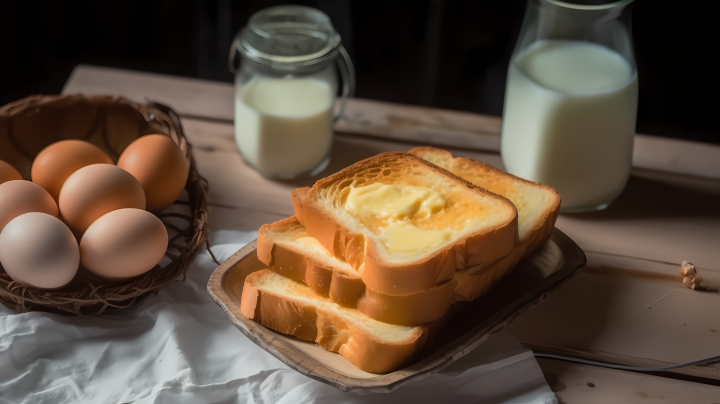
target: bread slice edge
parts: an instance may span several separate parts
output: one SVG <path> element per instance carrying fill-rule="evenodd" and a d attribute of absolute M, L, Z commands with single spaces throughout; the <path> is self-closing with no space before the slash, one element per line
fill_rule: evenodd
<path fill-rule="evenodd" d="M 354 365 L 367 372 L 376 373 L 388 373 L 406 366 L 410 362 L 427 340 L 429 327 L 425 326 L 417 327 L 395 326 L 381 323 L 359 313 L 355 313 L 318 296 L 313 298 L 312 293 L 300 295 L 277 286 L 278 283 L 296 283 L 292 286 L 302 291 L 307 287 L 272 271 L 265 269 L 251 274 L 246 278 L 241 300 L 241 310 L 246 317 L 276 331 L 318 343 L 323 349 L 333 352 L 337 352 Z"/>
<path fill-rule="evenodd" d="M 295 216 L 270 224 L 263 225 L 259 230 L 258 243 L 258 257 L 269 269 L 306 285 L 315 292 L 344 307 L 354 308 L 373 319 L 390 324 L 412 326 L 432 322 L 442 317 L 447 311 L 452 301 L 453 289 L 452 281 L 448 281 L 422 292 L 404 296 L 392 296 L 380 293 L 366 287 L 358 273 L 347 264 L 325 254 L 319 250 L 305 247 L 299 243 L 291 240 L 294 235 L 285 235 L 301 227 L 298 218 Z"/>

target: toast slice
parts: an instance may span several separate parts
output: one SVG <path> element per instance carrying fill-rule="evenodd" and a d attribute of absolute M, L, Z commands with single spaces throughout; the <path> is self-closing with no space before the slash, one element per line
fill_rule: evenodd
<path fill-rule="evenodd" d="M 409 152 L 453 173 L 458 176 L 478 186 L 505 197 L 516 206 L 518 214 L 518 237 L 520 245 L 525 247 L 523 254 L 531 253 L 543 244 L 551 234 L 557 217 L 561 201 L 560 197 L 554 189 L 548 186 L 520 178 L 498 169 L 488 164 L 467 158 L 453 158 L 452 154 L 445 150 L 429 147 L 418 147 Z"/>
<path fill-rule="evenodd" d="M 388 324 L 374 320 L 353 309 L 345 308 L 314 292 L 307 286 L 269 270 L 261 270 L 248 276 L 245 281 L 241 299 L 241 311 L 247 317 L 269 328 L 304 340 L 317 342 L 321 347 L 329 351 L 337 352 L 354 365 L 365 371 L 375 373 L 386 373 L 402 368 L 409 363 L 427 340 L 429 330 L 429 326 L 419 326 L 413 327 Z"/>
<path fill-rule="evenodd" d="M 418 147 L 409 152 L 451 172 L 456 175 L 474 184 L 506 197 L 516 206 L 518 213 L 518 243 L 512 253 L 498 260 L 489 267 L 483 268 L 474 267 L 460 273 L 453 279 L 454 299 L 471 301 L 485 294 L 493 283 L 514 267 L 521 259 L 530 255 L 549 238 L 557 218 L 561 200 L 556 191 L 548 186 L 519 178 L 485 163 L 466 158 L 454 158 L 450 152 L 430 147 Z"/>
<path fill-rule="evenodd" d="M 304 228 L 305 224 L 304 217 L 303 203 L 304 199 L 311 188 L 309 187 L 302 187 L 294 190 L 291 195 L 296 218 Z"/>
<path fill-rule="evenodd" d="M 274 223 L 264 225 L 259 229 L 258 242 L 258 258 L 271 270 L 306 285 L 317 294 L 329 298 L 334 302 L 342 306 L 356 309 L 371 318 L 385 323 L 412 326 L 432 322 L 442 317 L 450 307 L 453 293 L 452 283 L 448 281 L 425 291 L 405 296 L 392 296 L 376 292 L 366 287 L 359 274 L 350 265 L 335 258 L 315 239 L 309 236 L 297 218 L 294 216 Z"/>
<path fill-rule="evenodd" d="M 516 249 L 507 256 L 499 259 L 488 267 L 480 270 L 477 268 L 468 268 L 468 270 L 458 271 L 452 279 L 452 284 L 453 294 L 452 303 L 459 301 L 472 301 L 486 294 L 492 286 L 510 272 L 520 260 L 523 256 L 521 249 Z"/>
<path fill-rule="evenodd" d="M 451 279 L 456 271 L 472 266 L 483 268 L 509 254 L 515 248 L 517 233 L 517 212 L 514 205 L 507 199 L 476 186 L 420 158 L 406 153 L 391 152 L 378 155 L 359 162 L 315 183 L 302 200 L 302 216 L 308 233 L 337 258 L 347 263 L 358 272 L 368 289 L 391 296 L 404 296 L 426 291 Z"/>

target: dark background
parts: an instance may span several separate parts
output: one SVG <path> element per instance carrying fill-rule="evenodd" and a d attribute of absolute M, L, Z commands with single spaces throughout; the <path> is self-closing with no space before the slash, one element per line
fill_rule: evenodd
<path fill-rule="evenodd" d="M 0 105 L 33 94 L 59 92 L 74 67 L 80 63 L 231 82 L 233 77 L 227 70 L 227 55 L 233 37 L 253 12 L 274 5 L 293 3 L 318 8 L 329 15 L 356 65 L 357 73 L 357 97 L 496 115 L 501 116 L 507 65 L 522 22 L 526 0 L 312 0 L 304 1 L 235 0 L 0 0 Z M 720 144 L 720 126 L 717 97 L 720 93 L 719 66 L 713 62 L 720 38 L 716 22 L 720 9 L 720 0 L 635 0 L 633 12 L 633 28 L 640 87 L 637 132 Z"/>

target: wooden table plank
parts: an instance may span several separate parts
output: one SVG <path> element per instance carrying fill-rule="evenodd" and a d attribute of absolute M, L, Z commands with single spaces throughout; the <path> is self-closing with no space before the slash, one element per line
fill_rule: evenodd
<path fill-rule="evenodd" d="M 157 101 L 171 106 L 177 113 L 188 116 L 196 116 L 224 121 L 232 120 L 234 93 L 233 86 L 227 83 L 218 82 L 196 79 L 186 79 L 153 73 L 139 72 L 111 68 L 81 65 L 75 68 L 66 82 L 62 94 L 70 94 L 81 93 L 87 95 L 121 95 L 138 102 Z"/>
<path fill-rule="evenodd" d="M 557 226 L 569 235 L 585 250 L 624 255 L 679 264 L 685 260 L 705 268 L 720 269 L 720 182 L 716 181 L 635 169 L 622 195 L 604 211 L 580 214 L 564 214 L 559 217 Z"/>
<path fill-rule="evenodd" d="M 348 118 L 338 122 L 337 131 L 472 149 L 499 152 L 501 118 L 461 112 L 403 105 L 359 99 L 350 99 L 344 115 Z M 80 93 L 89 95 L 100 94 L 118 94 L 140 102 L 150 100 L 161 102 L 171 106 L 181 115 L 232 122 L 234 115 L 233 111 L 234 89 L 232 84 L 91 66 L 78 66 L 72 73 L 63 90 L 63 94 Z M 633 162 L 635 167 L 675 172 L 720 179 L 720 147 L 694 142 L 662 138 L 638 134 L 635 139 Z"/>
<path fill-rule="evenodd" d="M 537 351 L 606 362 L 645 367 L 663 367 L 718 355 L 720 344 L 720 317 L 717 310 L 720 305 L 720 293 L 694 291 L 687 288 L 680 281 L 679 266 L 599 254 L 588 253 L 588 266 L 574 279 L 541 305 L 520 316 L 508 329 L 526 346 Z M 720 363 L 681 369 L 674 372 L 700 377 L 720 380 Z M 709 281 L 720 285 L 720 272 L 705 270 L 702 275 Z"/>
<path fill-rule="evenodd" d="M 604 404 L 615 403 L 643 404 L 652 403 L 720 403 L 720 387 L 671 379 L 655 376 L 597 367 L 543 358 L 538 358 L 538 362 L 550 387 L 555 393 L 560 403 Z"/>

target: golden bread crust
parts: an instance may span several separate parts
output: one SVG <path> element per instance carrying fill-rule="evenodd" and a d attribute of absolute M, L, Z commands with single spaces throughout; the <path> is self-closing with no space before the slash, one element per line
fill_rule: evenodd
<path fill-rule="evenodd" d="M 406 153 L 388 152 L 361 161 L 317 182 L 307 194 L 301 208 L 308 233 L 316 239 L 339 259 L 347 262 L 358 271 L 367 287 L 381 293 L 394 296 L 403 296 L 425 291 L 451 279 L 456 270 L 461 270 L 469 266 L 486 266 L 510 253 L 516 244 L 517 232 L 517 211 L 514 205 L 506 198 L 490 192 L 420 158 Z M 399 162 L 440 175 L 446 180 L 491 198 L 497 203 L 505 206 L 511 214 L 500 224 L 462 238 L 436 252 L 410 262 L 393 263 L 386 260 L 376 249 L 375 241 L 360 234 L 354 233 L 335 221 L 334 217 L 318 202 L 318 195 L 321 190 L 363 171 L 382 164 Z"/>
<path fill-rule="evenodd" d="M 304 227 L 305 225 L 304 216 L 304 212 L 302 208 L 304 199 L 307 194 L 311 188 L 309 187 L 302 187 L 294 190 L 291 195 L 296 218 Z"/>
<path fill-rule="evenodd" d="M 418 147 L 409 151 L 409 153 L 424 159 L 457 175 L 462 177 L 463 173 L 459 172 L 461 166 L 465 172 L 474 171 L 489 177 L 496 181 L 521 183 L 544 190 L 550 198 L 550 202 L 539 217 L 533 223 L 524 240 L 519 240 L 521 244 L 525 244 L 524 255 L 529 255 L 542 245 L 549 237 L 553 229 L 558 216 L 559 208 L 561 204 L 561 198 L 553 188 L 543 184 L 527 180 L 513 175 L 488 164 L 471 159 L 462 157 L 454 158 L 450 152 L 432 147 Z M 482 182 L 476 182 L 476 186 L 483 187 L 489 186 Z"/>
<path fill-rule="evenodd" d="M 375 373 L 386 373 L 402 368 L 410 362 L 427 340 L 429 326 L 415 327 L 403 338 L 394 340 L 382 338 L 357 323 L 361 322 L 367 324 L 375 320 L 350 317 L 335 304 L 321 298 L 299 298 L 293 294 L 280 294 L 271 288 L 264 287 L 265 282 L 272 282 L 270 278 L 278 275 L 269 270 L 261 270 L 248 276 L 245 281 L 241 302 L 241 310 L 245 316 L 271 329 L 306 340 L 316 342 L 326 350 L 339 353 L 357 367 L 365 371 Z"/>
<path fill-rule="evenodd" d="M 366 287 L 358 273 L 353 270 L 348 272 L 306 254 L 293 243 L 279 240 L 274 234 L 281 233 L 286 229 L 292 229 L 301 226 L 295 216 L 270 224 L 264 225 L 259 229 L 258 244 L 258 259 L 267 265 L 269 269 L 296 281 L 307 285 L 315 292 L 330 299 L 341 306 L 357 309 L 369 317 L 385 323 L 412 326 L 432 322 L 443 316 L 452 302 L 453 287 L 450 281 L 418 293 L 404 296 L 392 296 L 380 293 Z"/>

